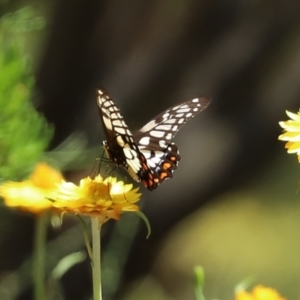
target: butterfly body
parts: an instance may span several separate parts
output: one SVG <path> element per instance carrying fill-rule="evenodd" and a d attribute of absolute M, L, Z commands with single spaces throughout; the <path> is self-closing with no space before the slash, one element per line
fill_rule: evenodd
<path fill-rule="evenodd" d="M 142 181 L 149 190 L 153 190 L 167 178 L 172 178 L 174 170 L 176 169 L 181 158 L 179 154 L 178 148 L 172 140 L 178 131 L 186 122 L 208 106 L 210 99 L 203 97 L 193 99 L 176 106 L 170 108 L 157 116 L 134 134 L 132 134 L 119 110 L 113 101 L 103 89 L 97 89 L 97 102 L 101 118 L 107 139 L 102 143 L 109 158 L 118 166 L 124 167 L 132 178 L 138 182 Z"/>

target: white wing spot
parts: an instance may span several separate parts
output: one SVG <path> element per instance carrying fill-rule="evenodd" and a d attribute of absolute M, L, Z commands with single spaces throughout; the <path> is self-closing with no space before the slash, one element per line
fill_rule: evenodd
<path fill-rule="evenodd" d="M 114 128 L 117 133 L 120 134 L 125 135 L 126 134 L 126 130 L 122 127 L 116 127 Z"/>
<path fill-rule="evenodd" d="M 182 124 L 186 121 L 184 120 L 186 119 L 182 118 L 178 120 L 178 124 Z"/>
<path fill-rule="evenodd" d="M 164 122 L 166 124 L 172 124 L 176 123 L 176 119 L 170 119 Z"/>
<path fill-rule="evenodd" d="M 111 118 L 113 119 L 120 118 L 120 117 L 117 113 L 113 112 L 112 114 L 111 112 Z"/>
<path fill-rule="evenodd" d="M 118 142 L 119 146 L 124 147 L 125 143 L 122 137 L 121 136 L 117 136 L 116 141 L 117 139 L 117 144 Z"/>
<path fill-rule="evenodd" d="M 115 120 L 112 120 L 113 125 L 117 127 L 123 127 L 125 125 L 123 121 L 117 119 L 113 119 Z"/>
<path fill-rule="evenodd" d="M 191 102 L 195 103 L 199 102 L 199 98 L 195 98 L 191 100 L 193 101 Z"/>
<path fill-rule="evenodd" d="M 146 137 L 144 137 L 140 139 L 139 143 L 146 146 L 149 145 L 150 141 L 150 137 L 148 136 Z"/>
<path fill-rule="evenodd" d="M 164 132 L 163 131 L 159 131 L 153 130 L 151 132 L 150 130 L 150 135 L 157 138 L 162 138 L 164 136 Z"/>
<path fill-rule="evenodd" d="M 193 110 L 195 112 L 197 112 L 199 110 L 196 106 Z"/>
<path fill-rule="evenodd" d="M 171 140 L 172 138 L 172 134 L 170 133 L 169 132 L 166 136 L 167 141 L 168 140 Z"/>
<path fill-rule="evenodd" d="M 165 113 L 162 117 L 163 118 L 168 118 L 170 115 L 170 113 L 169 112 Z"/>
<path fill-rule="evenodd" d="M 102 108 L 102 114 L 104 114 L 108 116 L 109 115 L 110 115 L 109 111 L 106 109 Z"/>
<path fill-rule="evenodd" d="M 164 152 L 162 151 L 157 150 L 156 152 L 155 150 L 155 156 L 162 158 L 160 157 L 164 156 Z"/>
<path fill-rule="evenodd" d="M 183 105 L 179 108 L 182 109 L 188 108 L 190 107 L 186 104 L 184 105 Z"/>
<path fill-rule="evenodd" d="M 136 157 L 133 159 L 129 159 L 127 160 L 127 164 L 130 166 L 134 173 L 137 173 L 140 169 L 141 167 L 139 159 L 136 158 Z M 129 150 L 128 148 L 127 150 Z"/>
<path fill-rule="evenodd" d="M 188 118 L 194 115 L 191 113 L 187 113 L 186 116 Z"/>
<path fill-rule="evenodd" d="M 161 140 L 159 141 L 159 145 L 161 148 L 165 148 L 167 145 L 165 140 Z"/>
<path fill-rule="evenodd" d="M 141 165 L 139 160 L 136 156 L 135 158 L 129 161 L 126 162 L 132 167 L 132 168 L 136 170 L 136 174 L 138 171 L 141 167 Z"/>
<path fill-rule="evenodd" d="M 142 152 L 146 159 L 149 159 L 151 156 L 151 151 L 149 150 L 143 150 Z"/>
<path fill-rule="evenodd" d="M 103 121 L 105 125 L 105 126 L 108 130 L 112 130 L 112 124 L 110 119 L 103 115 Z"/>
<path fill-rule="evenodd" d="M 175 115 L 176 118 L 180 118 L 184 116 L 184 114 L 182 113 L 178 114 Z"/>
<path fill-rule="evenodd" d="M 133 160 L 135 157 L 135 151 L 134 151 L 131 149 L 127 147 L 124 147 L 123 150 L 124 154 L 126 158 L 126 159 L 131 160 Z"/>
<path fill-rule="evenodd" d="M 155 162 L 151 159 L 147 160 L 147 165 L 148 163 L 149 167 L 153 168 L 157 167 L 156 166 Z"/>
<path fill-rule="evenodd" d="M 158 130 L 168 131 L 171 130 L 172 126 L 172 125 L 163 124 L 158 126 L 155 128 Z"/>
<path fill-rule="evenodd" d="M 140 132 L 145 132 L 149 131 L 157 125 L 156 121 L 154 120 L 151 121 L 144 126 L 140 129 Z"/>
<path fill-rule="evenodd" d="M 126 133 L 128 136 L 132 136 L 132 134 L 129 129 L 126 129 Z"/>
<path fill-rule="evenodd" d="M 177 131 L 178 130 L 178 126 L 176 124 L 174 127 L 173 125 L 172 131 Z"/>
<path fill-rule="evenodd" d="M 190 110 L 189 106 L 188 108 L 181 108 L 177 110 L 177 113 L 186 113 L 190 111 Z"/>
<path fill-rule="evenodd" d="M 156 164 L 158 164 L 161 160 L 161 158 L 156 156 L 150 159 L 150 161 L 152 161 Z"/>

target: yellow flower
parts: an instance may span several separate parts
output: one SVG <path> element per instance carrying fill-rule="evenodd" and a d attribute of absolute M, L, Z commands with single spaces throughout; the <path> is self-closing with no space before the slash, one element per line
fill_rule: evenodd
<path fill-rule="evenodd" d="M 249 293 L 245 291 L 238 291 L 236 294 L 235 300 L 287 300 L 280 295 L 279 295 L 277 291 L 274 289 L 262 286 L 263 285 L 257 285 L 252 291 L 252 293 Z"/>
<path fill-rule="evenodd" d="M 109 177 L 104 180 L 99 174 L 93 180 L 89 177 L 81 180 L 79 186 L 76 185 L 70 182 L 64 182 L 57 186 L 60 191 L 53 200 L 53 206 L 61 210 L 76 214 L 80 214 L 92 216 L 98 216 L 99 221 L 103 223 L 111 218 L 118 220 L 122 212 L 127 211 L 138 211 L 139 207 L 135 204 L 140 198 L 141 194 L 137 193 L 138 189 L 132 190 L 132 184 L 126 184 L 122 181 L 117 181 L 116 177 Z"/>
<path fill-rule="evenodd" d="M 0 195 L 3 199 L 6 205 L 10 207 L 18 208 L 33 213 L 38 213 L 48 209 L 52 207 L 52 203 L 46 198 L 51 198 L 56 194 L 57 190 L 56 184 L 62 181 L 63 177 L 62 177 L 61 173 L 44 163 L 39 163 L 36 167 L 29 179 L 21 182 L 6 182 L 0 185 Z"/>
<path fill-rule="evenodd" d="M 287 111 L 286 110 L 286 114 L 291 118 L 291 120 L 283 121 L 279 122 L 279 124 L 285 131 L 285 133 L 281 134 L 278 138 L 279 140 L 286 141 L 285 148 L 289 150 L 286 151 L 291 154 L 292 153 L 297 153 L 298 157 L 298 161 L 300 162 L 300 112 L 297 113 L 297 114 Z"/>

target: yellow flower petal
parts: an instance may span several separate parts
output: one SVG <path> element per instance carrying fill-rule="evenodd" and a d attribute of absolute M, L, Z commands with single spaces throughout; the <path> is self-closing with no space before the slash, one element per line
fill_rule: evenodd
<path fill-rule="evenodd" d="M 256 286 L 252 291 L 252 293 L 249 293 L 245 291 L 238 291 L 235 296 L 235 300 L 287 300 L 281 296 L 275 289 L 270 288 L 259 285 L 260 286 Z"/>
<path fill-rule="evenodd" d="M 53 197 L 57 191 L 56 184 L 62 180 L 62 175 L 58 171 L 43 163 L 39 163 L 36 167 L 29 180 L 27 180 L 20 182 L 6 182 L 0 185 L 0 195 L 3 199 L 6 205 L 10 207 L 13 207 L 33 213 L 38 213 L 51 208 L 53 204 L 47 199 Z"/>
<path fill-rule="evenodd" d="M 85 178 L 80 181 L 79 186 L 74 185 L 73 183 L 65 182 L 63 181 L 59 186 L 58 184 L 59 191 L 53 199 L 53 206 L 62 211 L 65 211 L 76 214 L 80 214 L 92 216 L 98 216 L 102 223 L 112 218 L 118 220 L 122 212 L 127 211 L 139 211 L 139 206 L 132 204 L 137 202 L 141 195 L 137 189 L 132 190 L 132 184 L 126 184 L 122 181 L 117 181 L 116 177 L 109 177 L 104 180 L 99 174 L 93 180 L 89 177 Z"/>
<path fill-rule="evenodd" d="M 300 111 L 296 114 L 288 111 L 286 111 L 287 115 L 291 118 L 291 120 L 278 122 L 280 123 L 279 124 L 285 131 L 283 134 L 279 135 L 278 139 L 284 141 L 286 141 L 285 148 L 289 150 L 286 151 L 290 154 L 295 153 L 300 156 Z M 299 157 L 298 155 L 298 160 L 300 163 Z"/>
<path fill-rule="evenodd" d="M 255 300 L 252 295 L 245 291 L 240 291 L 238 292 L 237 292 L 235 296 L 235 300 Z"/>
<path fill-rule="evenodd" d="M 300 153 L 300 142 L 298 142 L 292 143 L 294 142 L 289 142 L 287 143 L 288 147 L 288 153 Z"/>
<path fill-rule="evenodd" d="M 30 179 L 33 185 L 41 188 L 48 189 L 52 189 L 56 188 L 56 183 L 60 182 L 63 178 L 62 174 L 58 171 L 45 163 L 39 163 L 30 177 Z"/>
<path fill-rule="evenodd" d="M 277 138 L 284 141 L 291 141 L 293 142 L 300 141 L 300 136 L 299 132 L 286 132 L 282 134 Z"/>
<path fill-rule="evenodd" d="M 284 130 L 292 132 L 298 132 L 299 134 L 300 128 L 300 124 L 298 122 L 289 120 L 290 121 L 282 122 L 284 121 L 279 122 L 279 124 Z"/>
<path fill-rule="evenodd" d="M 296 122 L 300 122 L 300 113 L 298 112 L 297 114 L 290 112 L 286 110 L 286 113 L 288 116 L 289 117 L 293 120 L 298 121 Z"/>

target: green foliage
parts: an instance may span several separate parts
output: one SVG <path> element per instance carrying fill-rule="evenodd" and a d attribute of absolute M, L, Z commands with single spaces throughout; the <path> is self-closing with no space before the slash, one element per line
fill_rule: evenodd
<path fill-rule="evenodd" d="M 195 287 L 194 285 L 196 299 L 199 300 L 205 300 L 204 293 L 203 295 L 204 279 L 204 269 L 200 266 L 195 266 L 194 270 L 195 280 Z"/>
<path fill-rule="evenodd" d="M 42 154 L 47 147 L 52 136 L 53 129 L 49 127 L 46 121 L 36 110 L 31 102 L 31 96 L 34 85 L 34 80 L 32 72 L 30 56 L 25 53 L 25 43 L 28 32 L 43 27 L 44 23 L 42 18 L 35 18 L 33 9 L 26 7 L 14 13 L 6 14 L 0 18 L 0 125 L 0 180 L 16 179 L 20 179 L 27 175 L 35 164 L 40 159 Z"/>
<path fill-rule="evenodd" d="M 51 275 L 51 279 L 55 280 L 59 280 L 66 272 L 76 264 L 80 263 L 86 259 L 86 255 L 85 252 L 81 251 L 77 252 L 75 252 L 68 255 L 61 259 L 56 266 L 53 271 Z"/>
<path fill-rule="evenodd" d="M 4 31 L 8 33 L 15 33 L 13 34 L 20 33 L 31 32 L 35 30 L 39 30 L 45 27 L 45 20 L 43 17 L 35 16 L 35 12 L 33 8 L 31 7 L 25 7 L 13 13 L 8 13 L 1 17 L 1 21 L 0 19 L 2 32 Z"/>

